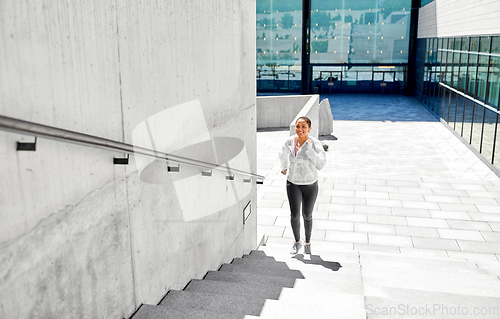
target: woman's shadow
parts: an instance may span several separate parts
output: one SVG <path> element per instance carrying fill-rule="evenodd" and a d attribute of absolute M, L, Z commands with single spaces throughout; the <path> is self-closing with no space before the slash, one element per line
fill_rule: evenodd
<path fill-rule="evenodd" d="M 311 264 L 320 265 L 324 267 L 333 271 L 338 271 L 342 266 L 341 264 L 337 262 L 325 261 L 318 255 L 310 255 L 310 259 L 304 259 L 304 255 L 302 254 L 298 254 L 292 257 L 304 263 L 305 264 Z"/>

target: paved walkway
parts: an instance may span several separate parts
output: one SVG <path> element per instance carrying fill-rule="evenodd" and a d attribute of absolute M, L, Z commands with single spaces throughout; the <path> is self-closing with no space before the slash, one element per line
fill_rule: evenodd
<path fill-rule="evenodd" d="M 266 235 L 265 251 L 293 267 L 297 266 L 307 275 L 303 284 L 305 291 L 332 293 L 340 299 L 318 303 L 317 307 L 332 314 L 324 318 L 387 318 L 393 315 L 382 315 L 383 311 L 406 308 L 395 317 L 432 318 L 500 318 L 500 203 L 500 178 L 451 132 L 414 99 L 400 96 L 328 95 L 334 118 L 334 135 L 338 140 L 324 139 L 329 148 L 326 167 L 321 171 L 319 182 L 320 191 L 313 216 L 312 257 L 300 255 L 293 259 L 288 253 L 293 241 L 289 220 L 289 210 L 285 190 L 285 177 L 279 173 L 279 162 L 277 154 L 288 135 L 287 131 L 258 132 L 258 173 L 266 177 L 264 184 L 258 187 L 258 233 Z M 423 315 L 412 316 L 412 310 L 419 310 L 430 303 L 446 305 L 453 311 L 462 306 L 468 311 L 468 316 L 458 316 L 428 311 Z M 263 309 L 263 317 L 276 318 L 281 308 L 272 303 Z M 341 265 L 334 274 L 326 265 L 334 263 Z M 481 310 L 484 316 L 472 314 L 473 306 Z M 305 293 L 293 289 L 282 298 L 294 293 Z"/>

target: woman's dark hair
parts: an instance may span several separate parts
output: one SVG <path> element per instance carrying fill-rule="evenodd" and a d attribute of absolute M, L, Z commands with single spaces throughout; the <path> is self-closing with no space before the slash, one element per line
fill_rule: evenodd
<path fill-rule="evenodd" d="M 307 123 L 309 127 L 312 127 L 311 122 L 311 121 L 308 117 L 302 116 L 304 117 L 299 117 L 296 122 L 297 124 L 298 120 L 303 119 Z"/>

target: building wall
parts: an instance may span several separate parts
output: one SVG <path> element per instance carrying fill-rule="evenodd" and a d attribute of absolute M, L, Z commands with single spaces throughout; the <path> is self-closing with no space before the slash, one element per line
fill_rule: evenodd
<path fill-rule="evenodd" d="M 419 9 L 418 38 L 449 37 L 471 36 L 478 35 L 489 35 L 500 34 L 500 3 L 496 0 L 436 0 Z"/>
<path fill-rule="evenodd" d="M 233 167 L 256 172 L 255 41 L 255 0 L 164 1 L 140 2 L 129 0 L 36 2 L 25 0 L 0 0 L 0 115 L 26 120 L 133 144 L 149 143 L 158 150 L 187 154 L 200 159 L 225 160 Z M 226 181 L 224 174 L 214 171 L 211 178 L 201 176 L 201 171 L 182 166 L 180 173 L 165 173 L 167 167 L 132 157 L 128 166 L 113 165 L 113 158 L 123 154 L 38 138 L 36 152 L 16 151 L 16 141 L 33 141 L 32 137 L 0 131 L 0 152 L 3 156 L 0 170 L 0 318 L 127 318 L 143 303 L 156 304 L 169 289 L 181 289 L 191 278 L 198 278 L 256 246 L 256 214 L 252 213 L 243 225 L 243 209 L 251 201 L 251 211 L 255 212 L 256 190 L 254 183 L 246 185 L 237 175 L 234 181 Z M 144 141 L 133 137 L 145 123 L 156 129 Z M 210 144 L 210 158 L 196 150 Z M 220 146 L 220 141 L 231 141 L 229 150 Z"/>

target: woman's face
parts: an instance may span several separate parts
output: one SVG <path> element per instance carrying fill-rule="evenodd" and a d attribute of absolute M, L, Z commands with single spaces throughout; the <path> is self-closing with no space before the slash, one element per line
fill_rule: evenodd
<path fill-rule="evenodd" d="M 307 135 L 311 129 L 308 124 L 304 119 L 299 119 L 296 123 L 295 127 L 295 131 L 297 135 L 299 138 Z"/>

